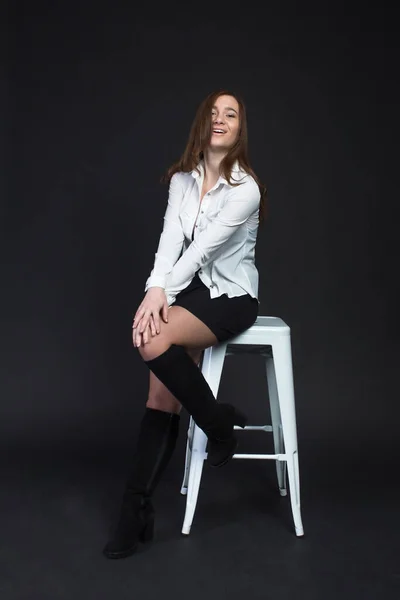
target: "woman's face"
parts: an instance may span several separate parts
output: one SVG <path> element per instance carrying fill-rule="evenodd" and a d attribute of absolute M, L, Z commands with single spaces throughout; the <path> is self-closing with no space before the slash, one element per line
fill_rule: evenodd
<path fill-rule="evenodd" d="M 215 150 L 224 149 L 228 150 L 235 143 L 239 129 L 239 106 L 237 101 L 233 96 L 227 95 L 218 96 L 212 109 L 210 147 Z"/>

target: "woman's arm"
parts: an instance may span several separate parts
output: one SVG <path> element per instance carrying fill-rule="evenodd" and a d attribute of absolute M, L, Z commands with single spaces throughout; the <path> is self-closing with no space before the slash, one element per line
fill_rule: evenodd
<path fill-rule="evenodd" d="M 165 290 L 169 301 L 190 283 L 196 271 L 214 259 L 217 253 L 223 245 L 248 218 L 260 207 L 260 192 L 258 186 L 254 181 L 249 182 L 231 190 L 225 204 L 216 216 L 189 246 L 176 263 L 167 277 Z"/>
<path fill-rule="evenodd" d="M 182 250 L 184 240 L 184 236 L 179 217 L 179 211 L 183 196 L 183 190 L 181 185 L 179 173 L 175 173 L 170 180 L 168 203 L 164 217 L 163 229 L 160 237 L 157 251 L 155 255 L 155 259 L 154 266 L 149 277 L 146 282 L 145 287 L 145 293 L 151 287 L 161 287 L 165 289 L 166 277 L 170 273 Z"/>

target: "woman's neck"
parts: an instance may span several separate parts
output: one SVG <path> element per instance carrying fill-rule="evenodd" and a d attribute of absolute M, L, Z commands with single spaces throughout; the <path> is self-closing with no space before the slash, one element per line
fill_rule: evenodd
<path fill-rule="evenodd" d="M 213 152 L 207 149 L 204 153 L 204 166 L 205 170 L 204 181 L 214 184 L 218 179 L 220 175 L 220 165 L 223 159 L 226 155 L 226 152 L 223 153 L 219 152 Z"/>

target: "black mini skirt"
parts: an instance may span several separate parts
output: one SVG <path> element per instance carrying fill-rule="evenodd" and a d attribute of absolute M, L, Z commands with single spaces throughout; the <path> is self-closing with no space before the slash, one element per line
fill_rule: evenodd
<path fill-rule="evenodd" d="M 209 289 L 201 280 L 197 272 L 188 286 L 177 294 L 175 301 L 171 306 L 182 306 L 206 324 L 216 336 L 219 342 L 226 341 L 248 329 L 257 320 L 259 305 L 258 300 L 247 294 L 235 297 L 228 297 L 226 293 L 216 298 L 211 298 Z"/>

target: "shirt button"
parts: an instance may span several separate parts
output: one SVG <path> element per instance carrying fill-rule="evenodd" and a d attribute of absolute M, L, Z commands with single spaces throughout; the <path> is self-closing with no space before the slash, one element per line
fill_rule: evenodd
<path fill-rule="evenodd" d="M 204 213 L 204 210 L 201 210 L 201 213 Z"/>

